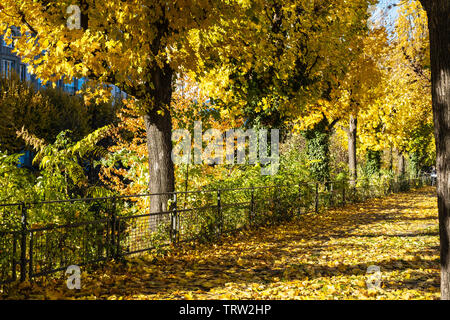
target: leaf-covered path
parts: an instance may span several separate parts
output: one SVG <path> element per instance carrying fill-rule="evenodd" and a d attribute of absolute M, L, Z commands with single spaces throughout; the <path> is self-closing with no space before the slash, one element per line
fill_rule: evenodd
<path fill-rule="evenodd" d="M 81 290 L 68 290 L 63 280 L 41 284 L 24 284 L 20 290 L 10 293 L 9 297 L 40 298 L 129 299 L 435 299 L 439 297 L 439 277 L 438 226 L 435 193 L 433 187 L 418 190 L 394 195 L 317 214 L 305 214 L 297 221 L 280 226 L 262 228 L 225 237 L 221 243 L 198 245 L 194 248 L 186 246 L 173 251 L 163 258 L 144 258 L 134 259 L 126 265 L 113 264 L 92 274 L 82 273 Z M 369 265 L 379 266 L 381 273 L 381 288 L 367 290 L 366 281 L 369 276 L 366 272 Z"/>

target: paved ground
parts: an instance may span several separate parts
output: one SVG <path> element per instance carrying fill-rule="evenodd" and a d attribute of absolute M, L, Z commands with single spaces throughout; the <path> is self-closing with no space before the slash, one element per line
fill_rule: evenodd
<path fill-rule="evenodd" d="M 437 211 L 434 189 L 429 187 L 418 190 L 394 195 L 317 214 L 312 213 L 303 216 L 297 221 L 274 227 L 266 227 L 233 235 L 225 238 L 220 243 L 191 246 L 187 245 L 173 251 L 162 258 L 146 257 L 132 260 L 126 265 L 111 263 L 103 269 L 89 274 L 83 272 L 81 281 L 82 290 L 68 290 L 63 280 L 48 281 L 44 283 L 24 284 L 8 292 L 8 298 L 49 299 L 77 298 L 82 299 L 435 299 L 439 298 L 438 231 Z M 373 266 L 374 273 L 367 273 L 369 266 Z"/>

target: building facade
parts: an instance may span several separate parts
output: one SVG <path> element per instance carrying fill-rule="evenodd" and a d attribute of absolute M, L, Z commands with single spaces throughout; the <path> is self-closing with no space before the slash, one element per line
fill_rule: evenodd
<path fill-rule="evenodd" d="M 14 48 L 13 45 L 8 45 L 4 40 L 3 36 L 0 34 L 0 76 L 5 77 L 9 77 L 14 72 L 19 75 L 20 80 L 31 82 L 35 87 L 38 90 L 43 87 L 42 81 L 34 75 L 30 74 L 27 70 L 28 65 L 22 62 L 20 58 L 16 54 L 12 52 Z M 56 82 L 56 87 L 60 88 L 64 91 L 70 94 L 75 95 L 77 91 L 81 90 L 82 86 L 86 79 L 82 78 L 80 79 L 73 79 L 72 83 L 67 84 L 61 79 Z M 31 151 L 23 149 L 23 154 L 19 159 L 18 167 L 23 167 L 31 169 L 33 168 L 32 161 L 35 154 Z M 124 99 L 128 96 L 116 86 L 112 86 L 112 94 L 115 99 Z M 19 32 L 16 28 L 12 27 L 12 36 L 20 36 Z"/>
<path fill-rule="evenodd" d="M 12 71 L 18 74 L 21 80 L 29 81 L 35 85 L 36 89 L 43 87 L 41 80 L 27 71 L 27 64 L 23 63 L 19 57 L 12 52 L 14 48 L 13 45 L 8 45 L 4 40 L 2 35 L 0 35 L 0 74 L 3 76 L 9 77 Z M 56 82 L 56 86 L 71 94 L 75 94 L 81 88 L 86 79 L 82 78 L 80 79 L 74 79 L 70 84 L 65 84 L 62 79 Z M 128 95 L 115 86 L 112 86 L 112 93 L 113 97 L 118 98 L 125 99 Z M 12 27 L 12 32 L 13 36 L 19 36 L 18 28 Z"/>
<path fill-rule="evenodd" d="M 0 71 L 3 76 L 10 76 L 11 72 L 15 72 L 19 75 L 21 80 L 26 80 L 36 82 L 35 76 L 34 78 L 29 74 L 27 72 L 26 68 L 27 68 L 26 64 L 22 63 L 20 58 L 16 54 L 12 53 L 13 47 L 12 45 L 8 45 L 4 40 L 3 36 L 0 36 L 1 43 L 0 48 Z M 13 27 L 12 32 L 13 35 L 18 35 L 17 29 Z"/>
<path fill-rule="evenodd" d="M 14 53 L 12 52 L 14 48 L 13 45 L 8 45 L 4 40 L 3 36 L 0 36 L 0 73 L 4 76 L 9 77 L 13 71 L 18 74 L 21 80 L 29 81 L 34 84 L 37 89 L 40 89 L 42 86 L 42 81 L 32 74 L 28 73 L 27 68 L 27 64 L 23 63 L 19 57 Z M 80 89 L 83 82 L 78 79 L 74 79 L 71 84 L 64 84 L 63 80 L 56 81 L 56 86 L 71 94 L 75 94 Z M 12 32 L 13 35 L 19 35 L 17 29 L 13 27 Z"/>

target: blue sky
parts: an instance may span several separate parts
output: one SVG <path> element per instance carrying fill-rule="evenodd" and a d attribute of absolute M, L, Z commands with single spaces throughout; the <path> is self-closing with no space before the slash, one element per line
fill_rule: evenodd
<path fill-rule="evenodd" d="M 373 13 L 371 18 L 375 21 L 381 21 L 384 26 L 391 32 L 398 15 L 397 11 L 398 7 L 394 6 L 400 2 L 397 0 L 379 0 L 378 4 L 376 5 L 376 9 Z"/>

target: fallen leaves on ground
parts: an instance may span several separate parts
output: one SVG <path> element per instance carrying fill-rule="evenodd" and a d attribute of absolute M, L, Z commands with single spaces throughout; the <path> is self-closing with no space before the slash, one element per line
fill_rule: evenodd
<path fill-rule="evenodd" d="M 68 290 L 64 280 L 45 280 L 45 282 L 25 283 L 10 290 L 6 298 L 47 299 L 368 299 L 439 299 L 439 245 L 435 189 L 427 187 L 422 189 L 351 205 L 317 214 L 311 213 L 302 215 L 298 220 L 278 226 L 263 227 L 224 237 L 219 244 L 187 244 L 171 250 L 164 257 L 144 256 L 129 259 L 126 264 L 111 262 L 103 268 L 91 273 L 83 272 L 81 280 L 81 290 Z M 369 288 L 366 282 L 371 278 L 366 269 L 372 265 L 379 266 L 381 274 L 379 287 Z"/>

